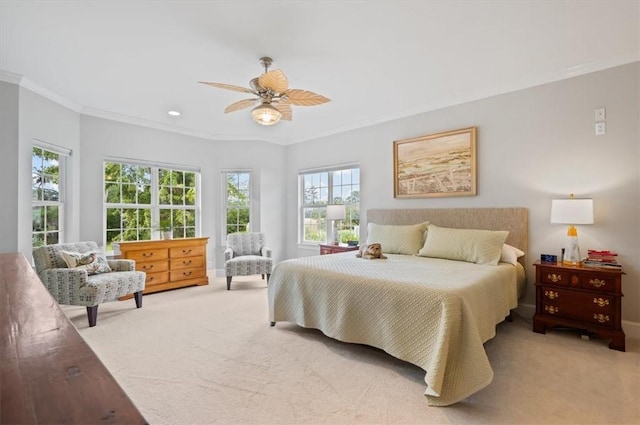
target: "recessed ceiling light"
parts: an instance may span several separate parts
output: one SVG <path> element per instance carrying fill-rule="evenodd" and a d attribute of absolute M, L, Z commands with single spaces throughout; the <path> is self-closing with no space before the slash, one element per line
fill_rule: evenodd
<path fill-rule="evenodd" d="M 178 111 L 173 110 L 169 110 L 168 113 L 171 117 L 172 116 L 176 117 L 181 115 L 182 114 Z"/>

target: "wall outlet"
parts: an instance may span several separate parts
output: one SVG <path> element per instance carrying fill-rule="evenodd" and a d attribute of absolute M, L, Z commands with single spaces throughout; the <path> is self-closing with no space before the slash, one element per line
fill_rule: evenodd
<path fill-rule="evenodd" d="M 606 123 L 604 122 L 599 122 L 595 123 L 595 134 L 598 135 L 604 135 L 606 132 Z"/>
<path fill-rule="evenodd" d="M 605 108 L 603 107 L 601 108 L 599 108 L 595 109 L 595 120 L 596 122 L 600 121 L 604 121 L 606 118 Z"/>

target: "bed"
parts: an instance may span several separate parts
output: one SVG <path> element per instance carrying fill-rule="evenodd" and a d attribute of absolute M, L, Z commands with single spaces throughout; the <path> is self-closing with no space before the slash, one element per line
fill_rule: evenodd
<path fill-rule="evenodd" d="M 269 314 L 272 326 L 279 321 L 291 322 L 303 327 L 318 329 L 329 337 L 345 342 L 370 345 L 424 369 L 427 401 L 432 406 L 446 406 L 460 401 L 490 384 L 494 375 L 482 344 L 495 336 L 496 325 L 504 320 L 516 306 L 526 283 L 523 265 L 527 246 L 527 210 L 523 208 L 481 208 L 477 209 L 419 209 L 367 210 L 368 243 L 380 238 L 387 259 L 368 260 L 357 258 L 354 252 L 298 258 L 281 262 L 273 270 L 268 287 Z M 501 250 L 497 259 L 495 249 L 499 242 Z M 437 251 L 446 245 L 450 253 Z"/>

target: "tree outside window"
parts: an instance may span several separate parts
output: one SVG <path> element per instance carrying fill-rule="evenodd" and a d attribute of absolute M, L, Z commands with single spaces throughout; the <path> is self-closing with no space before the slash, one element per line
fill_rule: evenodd
<path fill-rule="evenodd" d="M 37 146 L 32 148 L 32 247 L 59 243 L 63 241 L 62 235 L 63 209 L 61 167 L 61 162 L 65 156 Z"/>
<path fill-rule="evenodd" d="M 302 230 L 301 242 L 312 242 L 325 243 L 328 239 L 326 212 L 327 205 L 334 204 L 345 204 L 346 216 L 345 220 L 340 220 L 337 224 L 340 242 L 345 243 L 350 240 L 359 241 L 359 225 L 360 221 L 359 204 L 360 178 L 358 166 L 349 168 L 328 170 L 301 174 L 302 202 L 301 214 Z"/>
<path fill-rule="evenodd" d="M 226 219 L 225 224 L 225 231 L 224 238 L 227 234 L 238 233 L 242 233 L 250 231 L 251 193 L 250 189 L 251 185 L 251 173 L 246 171 L 241 172 L 227 172 L 223 173 L 223 179 L 226 183 L 225 188 L 225 210 L 224 215 Z"/>
<path fill-rule="evenodd" d="M 151 240 L 156 232 L 168 232 L 174 237 L 179 238 L 196 236 L 197 220 L 197 172 L 164 168 L 151 165 L 133 164 L 105 161 L 104 166 L 105 198 L 105 214 L 106 218 L 105 239 L 107 251 L 111 251 L 113 242 L 144 240 Z"/>

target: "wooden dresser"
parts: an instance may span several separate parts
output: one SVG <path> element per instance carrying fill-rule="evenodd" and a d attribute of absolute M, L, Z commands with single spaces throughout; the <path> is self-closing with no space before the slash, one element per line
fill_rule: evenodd
<path fill-rule="evenodd" d="M 0 423 L 5 424 L 148 424 L 146 420 L 98 357 L 91 349 L 59 307 L 24 256 L 16 253 L 0 253 L 0 360 Z M 132 323 L 137 318 L 132 313 Z"/>
<path fill-rule="evenodd" d="M 195 238 L 171 239 L 164 240 L 120 242 L 120 258 L 136 260 L 136 270 L 143 271 L 147 274 L 144 294 L 195 285 L 208 285 L 206 253 L 207 237 Z"/>
<path fill-rule="evenodd" d="M 625 352 L 625 335 L 621 326 L 621 281 L 623 273 L 621 270 L 575 266 L 569 266 L 553 263 L 542 263 L 538 261 L 534 264 L 536 268 L 536 311 L 533 321 L 533 331 L 539 333 L 544 333 L 548 327 L 571 327 L 584 330 L 595 334 L 602 338 L 610 339 L 609 348 Z"/>

